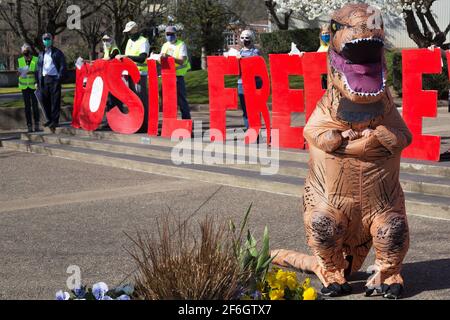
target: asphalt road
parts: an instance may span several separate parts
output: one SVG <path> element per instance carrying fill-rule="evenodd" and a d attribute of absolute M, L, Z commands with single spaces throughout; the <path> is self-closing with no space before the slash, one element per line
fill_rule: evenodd
<path fill-rule="evenodd" d="M 249 205 L 253 203 L 250 225 L 257 235 L 261 235 L 266 224 L 270 228 L 271 248 L 287 248 L 307 252 L 302 221 L 300 216 L 301 204 L 296 198 L 243 189 L 225 187 L 82 163 L 44 156 L 0 150 L 0 299 L 53 299 L 55 292 L 64 288 L 68 275 L 65 270 L 71 265 L 78 265 L 81 270 L 83 282 L 90 285 L 99 281 L 104 281 L 112 286 L 131 280 L 135 264 L 125 250 L 133 245 L 123 232 L 134 236 L 138 230 L 156 232 L 155 219 L 168 214 L 187 217 L 205 203 L 192 219 L 200 219 L 206 215 L 214 215 L 224 221 L 233 220 L 239 223 Z M 411 247 L 406 259 L 403 272 L 406 283 L 406 299 L 450 299 L 450 221 L 429 219 L 411 216 L 409 220 L 411 233 Z M 360 272 L 352 281 L 355 294 L 342 299 L 380 299 L 363 297 L 362 291 L 366 274 Z M 368 259 L 365 269 L 373 262 L 373 253 Z M 313 285 L 320 289 L 318 281 L 313 277 Z M 208 200 L 216 192 L 215 196 Z"/>

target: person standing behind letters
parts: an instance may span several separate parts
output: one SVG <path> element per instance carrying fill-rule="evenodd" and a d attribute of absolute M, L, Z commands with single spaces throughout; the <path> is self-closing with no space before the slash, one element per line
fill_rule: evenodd
<path fill-rule="evenodd" d="M 260 50 L 256 48 L 255 43 L 256 37 L 253 31 L 249 30 L 244 30 L 241 34 L 240 39 L 243 46 L 239 53 L 239 59 L 258 56 L 262 56 Z M 241 107 L 243 111 L 243 118 L 246 129 L 250 128 L 249 127 L 246 104 L 245 99 L 242 77 L 240 74 L 238 81 L 238 92 L 239 100 Z M 262 80 L 259 76 L 255 78 L 256 84 L 256 88 L 258 89 L 262 88 Z"/>
<path fill-rule="evenodd" d="M 35 73 L 37 69 L 38 57 L 31 54 L 31 48 L 28 44 L 24 44 L 21 49 L 23 56 L 18 59 L 19 88 L 22 92 L 25 106 L 25 112 L 28 130 L 29 133 L 33 132 L 33 125 L 32 121 L 34 117 L 34 132 L 40 132 L 41 130 L 39 126 L 40 121 L 40 117 L 37 100 L 35 95 L 36 83 L 36 78 Z"/>
<path fill-rule="evenodd" d="M 38 84 L 38 88 L 42 97 L 43 106 L 48 120 L 44 126 L 54 129 L 59 126 L 60 111 L 61 105 L 61 85 L 67 69 L 66 64 L 65 57 L 62 51 L 53 46 L 53 36 L 49 33 L 45 33 L 42 38 L 45 50 L 39 54 L 37 73 Z"/>
<path fill-rule="evenodd" d="M 165 31 L 166 33 L 166 38 L 167 42 L 163 45 L 161 51 L 161 55 L 163 58 L 172 57 L 175 59 L 176 70 L 177 86 L 177 102 L 180 108 L 182 115 L 182 119 L 187 120 L 191 119 L 190 107 L 187 98 L 186 88 L 185 81 L 184 77 L 191 68 L 191 66 L 188 57 L 187 47 L 185 43 L 181 40 L 177 38 L 177 29 L 173 26 L 168 26 Z"/>
<path fill-rule="evenodd" d="M 142 102 L 144 107 L 144 121 L 140 132 L 145 132 L 148 120 L 148 103 L 147 80 L 148 73 L 147 60 L 150 50 L 150 45 L 148 39 L 142 35 L 138 28 L 138 24 L 133 21 L 129 21 L 126 25 L 123 31 L 129 38 L 125 50 L 125 55 L 117 55 L 115 59 L 121 59 L 126 57 L 132 60 L 138 68 L 141 76 L 139 84 L 134 85 L 130 77 L 127 77 L 129 88 L 138 95 Z"/>

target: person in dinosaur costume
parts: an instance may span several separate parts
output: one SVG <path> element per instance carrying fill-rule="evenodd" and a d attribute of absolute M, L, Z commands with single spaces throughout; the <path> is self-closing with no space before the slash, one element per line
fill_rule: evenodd
<path fill-rule="evenodd" d="M 403 291 L 403 280 L 401 274 L 401 266 L 409 246 L 409 234 L 404 195 L 399 180 L 401 151 L 411 143 L 413 137 L 395 106 L 391 95 L 386 85 L 386 65 L 384 55 L 384 31 L 381 19 L 378 26 L 373 26 L 374 9 L 365 4 L 348 4 L 333 14 L 331 22 L 331 38 L 328 62 L 328 88 L 303 131 L 310 150 L 309 174 L 305 183 L 304 202 L 304 221 L 307 243 L 313 252 L 311 256 L 287 250 L 273 251 L 274 264 L 314 272 L 323 283 L 322 294 L 329 296 L 345 295 L 352 291 L 347 281 L 349 275 L 361 268 L 373 245 L 376 257 L 372 275 L 366 285 L 366 295 L 381 294 L 386 298 L 399 298 Z"/>

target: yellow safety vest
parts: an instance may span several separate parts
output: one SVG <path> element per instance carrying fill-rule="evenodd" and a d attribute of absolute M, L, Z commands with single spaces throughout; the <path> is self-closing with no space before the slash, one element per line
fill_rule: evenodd
<path fill-rule="evenodd" d="M 115 45 L 114 45 L 110 48 L 109 49 L 105 46 L 107 45 L 103 45 L 104 53 L 104 58 L 108 59 L 110 58 L 110 54 L 114 51 L 116 50 L 119 51 L 119 55 L 120 53 L 120 49 Z"/>
<path fill-rule="evenodd" d="M 176 76 L 185 76 L 190 69 L 191 71 L 191 65 L 188 58 L 186 58 L 185 64 L 181 65 L 180 65 L 176 63 Z M 180 55 L 181 49 L 184 43 L 182 40 L 177 40 L 176 44 L 174 45 L 176 46 L 175 51 L 172 56 L 176 59 L 180 59 L 182 58 Z M 163 46 L 161 52 L 163 54 L 167 54 L 168 51 L 171 44 L 170 42 L 166 42 Z"/>
<path fill-rule="evenodd" d="M 35 77 L 35 72 L 37 68 L 38 61 L 38 57 L 34 56 L 32 56 L 32 57 L 26 77 L 23 77 L 19 76 L 19 89 L 24 90 L 28 88 L 33 89 L 35 89 L 36 80 Z M 18 59 L 18 64 L 19 68 L 23 68 L 27 66 L 27 64 L 24 56 L 23 56 Z"/>
<path fill-rule="evenodd" d="M 140 36 L 139 40 L 133 41 L 130 39 L 128 40 L 125 52 L 126 57 L 127 56 L 138 56 L 143 53 L 141 50 L 142 45 L 147 41 L 148 41 L 146 37 Z M 138 63 L 136 63 L 138 67 L 139 71 L 144 71 L 144 72 L 148 71 L 148 68 L 146 62 L 142 63 L 144 64 Z"/>

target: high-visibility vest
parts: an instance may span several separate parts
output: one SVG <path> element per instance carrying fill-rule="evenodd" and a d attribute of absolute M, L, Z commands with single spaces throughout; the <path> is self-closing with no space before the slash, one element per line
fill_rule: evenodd
<path fill-rule="evenodd" d="M 114 51 L 117 50 L 119 53 L 120 55 L 120 49 L 116 46 L 118 45 L 114 45 L 109 48 L 108 49 L 104 43 L 103 47 L 104 51 L 104 58 L 108 59 L 110 58 L 110 54 Z"/>
<path fill-rule="evenodd" d="M 180 65 L 176 63 L 176 76 L 185 76 L 190 69 L 191 71 L 191 65 L 188 58 L 186 56 L 186 62 L 182 65 Z M 180 59 L 182 58 L 180 55 L 181 49 L 184 44 L 185 43 L 181 40 L 177 40 L 176 44 L 174 45 L 176 46 L 175 51 L 172 56 L 176 59 Z M 168 51 L 171 44 L 170 42 L 166 42 L 163 46 L 161 52 L 162 53 L 166 55 Z"/>
<path fill-rule="evenodd" d="M 125 52 L 126 57 L 127 56 L 138 56 L 144 52 L 141 52 L 141 48 L 147 40 L 147 38 L 140 36 L 139 40 L 134 41 L 130 39 L 128 40 Z M 136 63 L 138 67 L 139 71 L 148 71 L 148 67 L 147 66 L 146 61 L 143 63 Z"/>
<path fill-rule="evenodd" d="M 24 90 L 28 88 L 33 89 L 35 89 L 36 80 L 35 76 L 35 72 L 37 68 L 38 61 L 38 57 L 34 56 L 32 56 L 32 57 L 26 77 L 23 77 L 19 76 L 19 89 Z M 27 64 L 24 56 L 23 56 L 18 59 L 18 66 L 19 68 L 23 68 L 27 66 Z"/>

